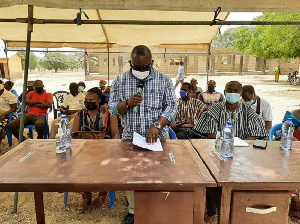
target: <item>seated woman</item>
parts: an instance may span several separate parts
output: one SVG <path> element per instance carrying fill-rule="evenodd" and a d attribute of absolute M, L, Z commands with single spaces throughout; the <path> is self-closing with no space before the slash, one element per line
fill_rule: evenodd
<path fill-rule="evenodd" d="M 292 121 L 295 126 L 295 129 L 293 135 L 294 136 L 293 140 L 298 141 L 300 141 L 300 110 L 298 109 L 299 110 L 287 111 L 286 112 L 284 116 L 283 121 L 283 122 L 287 120 L 287 118 L 292 118 Z"/>
<path fill-rule="evenodd" d="M 75 115 L 73 124 L 72 131 L 73 132 L 81 130 L 81 127 L 87 126 L 94 131 L 98 131 L 109 132 L 112 139 L 118 139 L 118 124 L 117 117 L 112 115 L 110 117 L 108 110 L 103 106 L 104 104 L 105 97 L 102 93 L 99 88 L 95 87 L 87 91 L 87 93 L 85 96 L 85 105 L 86 109 L 80 111 Z M 80 208 L 81 212 L 87 212 L 88 206 L 91 202 L 92 196 L 92 192 L 83 192 L 82 195 L 83 200 L 82 203 L 82 207 Z M 99 192 L 97 197 L 93 202 L 94 207 L 101 207 L 106 199 L 107 192 Z M 89 130 L 85 130 L 83 127 L 83 130 L 87 131 Z"/>

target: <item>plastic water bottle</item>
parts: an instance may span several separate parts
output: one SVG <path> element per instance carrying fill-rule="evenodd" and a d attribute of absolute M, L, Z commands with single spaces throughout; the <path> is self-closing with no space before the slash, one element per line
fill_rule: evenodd
<path fill-rule="evenodd" d="M 66 148 L 71 148 L 72 144 L 71 135 L 71 124 L 68 120 L 66 116 L 67 115 L 62 115 L 61 118 L 62 118 L 60 124 L 61 122 L 61 127 L 63 131 L 63 132 L 65 135 L 65 142 Z"/>
<path fill-rule="evenodd" d="M 61 123 L 57 123 L 59 124 L 55 124 L 59 126 L 58 131 L 58 132 L 55 137 L 56 141 L 56 152 L 57 154 L 64 153 L 66 152 L 65 139 L 65 135 L 62 128 L 61 127 Z"/>
<path fill-rule="evenodd" d="M 229 122 L 228 120 L 227 124 L 224 129 L 223 134 L 221 148 L 221 155 L 224 157 L 229 158 L 227 157 L 232 157 L 234 152 L 234 130 L 232 122 Z"/>
<path fill-rule="evenodd" d="M 282 128 L 282 134 L 280 142 L 280 148 L 284 150 L 290 150 L 292 147 L 293 135 L 294 129 L 294 125 L 292 121 L 292 118 L 287 118 L 287 120 L 283 123 Z"/>

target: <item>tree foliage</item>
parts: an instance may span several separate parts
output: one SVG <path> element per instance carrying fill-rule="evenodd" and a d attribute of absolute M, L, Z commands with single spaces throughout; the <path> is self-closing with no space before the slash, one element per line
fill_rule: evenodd
<path fill-rule="evenodd" d="M 41 66 L 49 70 L 50 70 L 54 69 L 56 73 L 59 70 L 64 70 L 68 68 L 67 59 L 66 55 L 61 53 L 56 52 L 54 53 L 45 53 L 45 57 L 40 61 Z"/>
<path fill-rule="evenodd" d="M 29 70 L 31 71 L 36 69 L 39 65 L 39 59 L 34 53 L 30 53 L 29 60 Z M 20 51 L 19 53 L 23 56 L 25 57 L 26 55 L 26 51 Z M 25 61 L 22 61 L 22 68 L 24 71 L 25 65 Z"/>
<path fill-rule="evenodd" d="M 236 49 L 249 55 L 257 56 L 261 56 L 267 59 L 282 58 L 280 57 L 291 58 L 295 58 L 300 57 L 300 26 L 296 26 L 288 25 L 285 26 L 281 25 L 266 25 L 262 26 L 248 27 L 247 26 L 236 28 L 238 29 L 230 30 L 227 34 L 226 32 L 221 36 L 225 37 L 217 37 L 220 39 L 232 40 L 232 42 L 227 44 L 228 46 L 232 46 Z M 300 13 L 264 13 L 263 15 L 256 18 L 255 21 L 300 21 Z"/>

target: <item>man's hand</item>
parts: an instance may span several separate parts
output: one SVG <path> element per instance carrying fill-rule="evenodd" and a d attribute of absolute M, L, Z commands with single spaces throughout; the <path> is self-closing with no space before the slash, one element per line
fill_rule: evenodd
<path fill-rule="evenodd" d="M 141 94 L 137 93 L 133 95 L 128 99 L 128 106 L 132 108 L 133 107 L 138 106 L 143 100 L 143 96 Z"/>
<path fill-rule="evenodd" d="M 170 126 L 174 131 L 177 127 L 177 124 L 175 123 L 171 123 Z"/>
<path fill-rule="evenodd" d="M 155 125 L 151 125 L 146 135 L 146 142 L 149 144 L 153 143 L 151 144 L 153 144 L 157 142 L 157 140 L 159 133 L 159 129 L 155 127 L 153 126 Z"/>

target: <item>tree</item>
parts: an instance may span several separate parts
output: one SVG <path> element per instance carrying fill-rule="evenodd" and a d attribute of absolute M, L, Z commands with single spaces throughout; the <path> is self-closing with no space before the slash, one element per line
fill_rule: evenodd
<path fill-rule="evenodd" d="M 59 70 L 64 70 L 68 68 L 68 63 L 66 55 L 65 55 L 61 53 L 56 52 L 54 53 L 45 53 L 45 57 L 40 61 L 41 66 L 49 70 L 54 69 L 56 73 Z"/>
<path fill-rule="evenodd" d="M 233 43 L 234 37 L 233 38 L 232 33 L 238 28 L 229 28 L 222 34 L 218 35 L 214 38 L 212 42 L 212 46 L 218 48 L 231 48 L 233 47 Z"/>
<path fill-rule="evenodd" d="M 234 38 L 233 44 L 234 48 L 247 54 L 257 56 L 261 56 L 267 59 L 282 58 L 280 57 L 291 58 L 295 58 L 300 57 L 300 26 L 293 26 L 271 25 L 267 25 L 263 26 L 257 26 L 253 29 L 248 27 L 241 27 L 236 30 L 232 34 Z M 300 13 L 264 13 L 263 15 L 256 18 L 256 21 L 300 21 Z"/>
<path fill-rule="evenodd" d="M 29 70 L 31 71 L 36 69 L 39 65 L 39 60 L 40 60 L 34 53 L 30 53 L 29 60 Z M 23 56 L 25 57 L 26 55 L 26 51 L 20 51 L 19 53 Z M 22 61 L 22 68 L 24 71 L 25 67 L 25 61 Z"/>

